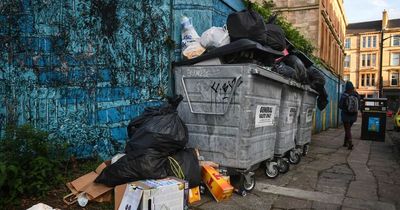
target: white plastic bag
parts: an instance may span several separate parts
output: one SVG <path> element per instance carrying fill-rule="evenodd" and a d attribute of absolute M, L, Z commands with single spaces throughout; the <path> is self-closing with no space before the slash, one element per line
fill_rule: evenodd
<path fill-rule="evenodd" d="M 47 205 L 43 203 L 39 203 L 27 209 L 28 210 L 57 210 L 53 208 L 52 207 Z"/>
<path fill-rule="evenodd" d="M 181 44 L 182 48 L 182 54 L 185 58 L 190 59 L 197 57 L 204 53 L 205 49 L 206 48 L 203 48 L 199 42 L 200 38 L 188 17 L 184 16 L 182 16 L 181 21 L 182 31 L 181 36 L 182 40 Z"/>
<path fill-rule="evenodd" d="M 211 28 L 207 30 L 202 34 L 200 39 L 200 43 L 204 48 L 209 49 L 220 47 L 230 43 L 230 39 L 229 34 L 226 28 L 224 27 L 211 27 Z"/>

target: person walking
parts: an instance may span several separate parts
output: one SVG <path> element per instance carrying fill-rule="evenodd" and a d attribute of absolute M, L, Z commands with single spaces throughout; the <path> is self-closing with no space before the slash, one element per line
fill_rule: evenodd
<path fill-rule="evenodd" d="M 345 85 L 345 90 L 342 94 L 339 101 L 339 107 L 341 110 L 341 116 L 344 127 L 345 133 L 344 142 L 343 146 L 346 147 L 351 151 L 353 147 L 351 129 L 353 123 L 357 121 L 357 117 L 359 108 L 359 96 L 355 89 L 353 85 L 350 81 L 347 81 Z"/>

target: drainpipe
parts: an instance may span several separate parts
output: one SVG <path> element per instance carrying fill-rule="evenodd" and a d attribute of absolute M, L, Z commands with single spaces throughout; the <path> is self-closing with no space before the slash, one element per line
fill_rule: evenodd
<path fill-rule="evenodd" d="M 340 74 L 338 74 L 337 79 L 337 126 L 336 126 L 338 129 L 339 125 L 339 116 L 340 112 L 339 109 L 340 93 Z"/>
<path fill-rule="evenodd" d="M 170 48 L 169 57 L 169 65 L 168 63 L 169 71 L 169 90 L 166 94 L 173 97 L 175 96 L 175 82 L 173 68 L 172 61 L 174 60 L 175 56 L 175 42 L 174 45 L 171 50 Z M 169 29 L 170 34 L 169 34 L 171 41 L 174 40 L 174 16 L 173 18 L 174 12 L 174 0 L 170 0 L 169 23 L 170 31 Z"/>

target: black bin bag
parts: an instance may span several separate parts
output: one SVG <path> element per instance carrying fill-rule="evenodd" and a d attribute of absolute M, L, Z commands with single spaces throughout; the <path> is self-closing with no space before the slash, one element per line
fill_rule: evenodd
<path fill-rule="evenodd" d="M 126 155 L 122 157 L 114 163 L 106 167 L 94 182 L 104 184 L 111 187 L 130 182 L 146 179 L 158 179 L 175 175 L 171 169 L 171 159 L 175 160 L 191 186 L 198 186 L 200 182 L 200 172 L 199 163 L 196 155 L 193 149 L 185 149 L 188 139 L 188 133 L 187 128 L 183 122 L 179 117 L 176 109 L 183 97 L 179 96 L 169 100 L 168 105 L 160 108 L 148 108 L 142 115 L 130 122 L 128 129 L 129 140 L 125 149 Z"/>
<path fill-rule="evenodd" d="M 198 159 L 197 154 L 195 150 L 191 148 L 187 148 L 185 149 L 180 151 L 169 158 L 169 164 L 167 164 L 167 172 L 169 176 L 177 176 L 177 172 L 173 162 L 176 161 L 179 165 L 180 170 L 182 170 L 184 177 L 185 180 L 189 182 L 189 187 L 192 188 L 200 185 L 201 179 L 201 170 Z"/>
<path fill-rule="evenodd" d="M 159 152 L 159 156 L 167 156 L 175 153 L 185 147 L 188 141 L 188 131 L 186 126 L 180 118 L 176 109 L 183 97 L 181 95 L 174 99 L 169 99 L 169 105 L 159 108 L 147 108 L 143 114 L 129 123 L 128 128 L 128 134 L 129 140 L 125 148 L 125 153 L 136 156 L 140 156 L 146 153 L 146 149 L 151 148 Z"/>
<path fill-rule="evenodd" d="M 227 19 L 227 27 L 231 41 L 232 42 L 241 39 L 249 39 L 257 42 L 265 46 L 266 42 L 265 23 L 261 15 L 251 9 L 247 9 L 249 10 L 244 10 L 240 12 L 231 13 Z"/>
<path fill-rule="evenodd" d="M 308 82 L 311 88 L 315 90 L 319 95 L 317 101 L 317 106 L 319 110 L 321 110 L 325 109 L 329 102 L 328 99 L 328 95 L 325 88 L 325 82 L 326 84 L 325 78 L 321 72 L 318 68 L 314 66 L 310 66 L 307 70 Z"/>
<path fill-rule="evenodd" d="M 132 154 L 128 154 L 122 157 L 114 163 L 106 167 L 102 172 L 96 179 L 95 182 L 104 184 L 110 187 L 115 187 L 115 186 L 135 181 L 146 179 L 157 179 L 164 178 L 168 176 L 166 168 L 166 164 L 168 163 L 166 158 L 160 156 L 159 152 L 152 149 L 146 149 L 146 155 L 139 156 Z"/>
<path fill-rule="evenodd" d="M 307 70 L 302 62 L 297 56 L 293 55 L 289 55 L 285 57 L 284 56 L 283 62 L 287 65 L 291 67 L 295 70 L 296 70 L 296 75 L 295 80 L 303 84 L 306 84 L 308 81 L 307 74 Z"/>
<path fill-rule="evenodd" d="M 282 62 L 278 63 L 273 65 L 275 66 L 272 67 L 272 71 L 276 72 L 282 75 L 287 78 L 294 79 L 296 78 L 296 70 L 288 66 Z"/>
<path fill-rule="evenodd" d="M 313 66 L 310 66 L 307 70 L 308 82 L 311 87 L 312 88 L 318 92 L 321 92 L 317 90 L 321 88 L 322 87 L 324 87 L 325 83 L 325 79 L 323 75 L 320 71 L 320 70 Z"/>
<path fill-rule="evenodd" d="M 266 32 L 265 30 L 266 36 L 266 45 L 269 46 L 274 49 L 279 51 L 283 51 L 286 47 L 286 38 L 283 30 L 279 25 L 275 24 L 277 17 L 277 15 L 274 15 L 270 17 L 267 24 L 266 25 Z"/>

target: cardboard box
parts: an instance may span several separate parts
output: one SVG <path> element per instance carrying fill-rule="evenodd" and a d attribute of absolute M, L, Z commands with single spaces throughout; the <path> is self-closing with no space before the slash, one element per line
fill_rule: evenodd
<path fill-rule="evenodd" d="M 110 162 L 109 161 L 105 161 L 96 168 L 96 170 L 86 174 L 68 183 L 66 183 L 66 186 L 70 189 L 71 193 L 70 195 L 77 195 L 80 193 L 85 192 L 87 195 L 89 200 L 93 200 L 99 202 L 107 202 L 111 201 L 111 192 L 112 188 L 102 184 L 96 183 L 94 181 L 97 177 L 108 164 L 109 166 Z M 75 201 L 71 202 L 69 203 L 75 203 L 73 202 Z"/>
<path fill-rule="evenodd" d="M 128 196 L 128 191 L 132 192 L 138 189 L 142 191 L 140 195 L 143 196 L 140 198 L 139 209 L 147 210 L 151 209 L 155 210 L 164 208 L 165 209 L 174 209 L 179 210 L 183 209 L 186 204 L 185 194 L 188 194 L 188 184 L 186 181 L 178 179 L 174 177 L 168 177 L 168 178 L 156 180 L 146 180 L 138 181 L 127 184 L 116 186 L 114 190 L 115 202 L 115 210 L 119 209 L 121 204 L 123 201 L 124 196 Z"/>
<path fill-rule="evenodd" d="M 234 189 L 233 186 L 228 183 L 219 172 L 212 167 L 208 165 L 203 165 L 202 168 L 202 179 L 205 184 L 217 202 L 230 198 Z"/>
<path fill-rule="evenodd" d="M 189 188 L 188 203 L 191 204 L 201 200 L 200 192 L 200 188 L 199 187 L 195 187 L 190 189 Z"/>

